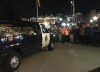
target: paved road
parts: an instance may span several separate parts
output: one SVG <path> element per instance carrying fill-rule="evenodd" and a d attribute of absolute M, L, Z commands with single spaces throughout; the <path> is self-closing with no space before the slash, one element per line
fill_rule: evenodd
<path fill-rule="evenodd" d="M 100 67 L 100 49 L 98 46 L 97 48 L 89 46 L 75 45 L 65 44 L 57 43 L 54 51 L 44 51 L 33 54 L 24 58 L 22 61 L 20 68 L 19 69 L 18 68 L 19 72 L 88 72 L 88 70 L 92 70 L 98 67 Z"/>

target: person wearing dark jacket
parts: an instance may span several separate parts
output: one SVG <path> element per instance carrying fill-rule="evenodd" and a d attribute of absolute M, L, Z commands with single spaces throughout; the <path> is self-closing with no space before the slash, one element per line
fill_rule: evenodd
<path fill-rule="evenodd" d="M 90 29 L 89 25 L 85 25 L 87 26 L 84 28 L 85 39 L 84 42 L 85 40 L 85 45 L 89 45 L 90 43 Z"/>
<path fill-rule="evenodd" d="M 79 27 L 77 26 L 75 26 L 72 31 L 73 35 L 73 40 L 75 44 L 79 43 Z"/>

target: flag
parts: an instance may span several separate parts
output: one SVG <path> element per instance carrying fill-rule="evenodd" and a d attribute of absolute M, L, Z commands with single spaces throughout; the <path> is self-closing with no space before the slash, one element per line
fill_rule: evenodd
<path fill-rule="evenodd" d="M 40 0 L 36 0 L 38 6 L 40 7 L 41 5 L 40 4 Z"/>

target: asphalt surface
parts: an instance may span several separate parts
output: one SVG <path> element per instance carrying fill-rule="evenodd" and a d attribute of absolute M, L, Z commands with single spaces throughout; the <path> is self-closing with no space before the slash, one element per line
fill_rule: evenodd
<path fill-rule="evenodd" d="M 20 67 L 18 70 L 20 72 L 88 72 L 99 67 L 100 67 L 100 47 L 85 46 L 74 44 L 70 45 L 72 44 L 67 44 L 57 43 L 55 47 L 55 50 L 51 51 L 41 51 L 34 54 L 32 54 L 28 56 L 23 59 Z M 99 70 L 98 72 L 100 72 Z"/>
<path fill-rule="evenodd" d="M 20 72 L 88 72 L 90 70 L 97 69 L 95 68 L 100 67 L 100 47 L 85 46 L 72 44 L 73 45 L 67 44 L 57 43 L 55 47 L 55 50 L 51 51 L 43 51 L 33 54 L 32 54 L 28 56 L 23 59 L 20 67 L 18 70 Z"/>

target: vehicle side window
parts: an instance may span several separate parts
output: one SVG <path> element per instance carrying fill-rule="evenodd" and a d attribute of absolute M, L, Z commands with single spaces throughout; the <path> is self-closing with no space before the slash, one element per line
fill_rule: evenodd
<path fill-rule="evenodd" d="M 39 25 L 34 24 L 33 27 L 33 31 L 38 34 L 41 34 L 41 31 Z"/>
<path fill-rule="evenodd" d="M 41 25 L 43 33 L 48 33 L 49 32 L 47 28 L 43 25 Z"/>

